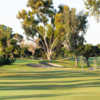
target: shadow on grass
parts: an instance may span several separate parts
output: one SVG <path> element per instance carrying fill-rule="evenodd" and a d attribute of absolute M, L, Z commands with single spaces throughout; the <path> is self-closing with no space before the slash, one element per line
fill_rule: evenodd
<path fill-rule="evenodd" d="M 38 72 L 33 73 L 35 72 L 28 72 L 18 73 L 14 75 L 13 74 L 10 76 L 0 76 L 0 80 L 1 80 L 0 84 L 3 84 L 1 85 L 0 86 L 0 90 L 46 90 L 67 89 L 77 88 L 84 87 L 100 87 L 100 82 L 99 78 L 98 80 L 92 79 L 87 81 L 89 82 L 86 82 L 86 80 L 80 80 L 80 78 L 85 77 L 98 77 L 96 76 L 100 77 L 100 73 L 96 73 L 80 72 L 73 72 L 67 71 L 69 72 L 63 71 L 48 71 L 44 73 L 40 72 L 36 71 Z M 62 81 L 60 80 L 61 78 L 66 80 L 67 79 L 73 78 L 73 80 L 71 81 Z M 48 79 L 60 79 L 57 81 L 48 81 Z M 19 81 L 21 80 L 21 82 L 13 82 L 16 80 L 20 80 Z M 2 80 L 6 80 L 8 82 L 2 82 Z M 12 86 L 7 86 L 7 84 L 12 84 Z M 53 83 L 54 84 L 53 85 L 47 84 L 49 83 Z M 32 81 L 28 82 L 26 81 L 30 80 Z M 74 83 L 76 82 L 82 82 L 80 83 Z M 61 85 L 57 84 L 57 83 L 61 83 Z M 79 80 L 77 79 L 76 81 L 76 78 L 79 78 Z M 12 82 L 8 81 L 11 80 L 12 80 Z M 23 80 L 26 82 L 22 82 Z M 55 84 L 56 82 L 56 85 L 54 85 Z M 39 81 L 40 80 L 42 81 Z M 64 83 L 66 84 L 63 84 Z"/>
<path fill-rule="evenodd" d="M 80 82 L 84 82 L 85 81 L 86 83 L 87 80 L 79 80 L 65 81 L 33 81 L 27 82 L 27 80 L 24 82 L 15 82 L 17 81 L 13 82 L 15 81 L 11 82 L 10 81 L 8 82 L 0 82 L 0 84 L 5 85 L 12 85 L 10 84 L 14 85 L 12 84 L 17 85 L 18 84 L 22 85 L 23 83 L 23 85 L 32 84 L 30 85 L 35 84 L 42 84 L 55 83 L 53 84 L 58 83 L 62 84 L 65 83 L 71 83 Z M 89 79 L 88 81 L 100 81 L 100 79 Z"/>
<path fill-rule="evenodd" d="M 18 73 L 20 72 L 16 73 L 18 72 L 14 73 L 13 71 L 12 75 L 10 72 L 11 75 L 7 76 L 0 76 L 0 80 L 3 80 L 1 79 L 6 80 L 37 80 L 42 79 L 40 80 L 47 79 L 52 79 L 67 78 L 75 78 L 90 77 L 100 77 L 100 73 L 95 73 L 97 72 L 93 73 L 83 72 L 79 72 L 65 71 L 47 71 L 45 72 L 22 72 Z"/>
<path fill-rule="evenodd" d="M 50 97 L 48 98 L 53 97 L 59 96 L 70 95 L 74 95 L 71 93 L 68 93 L 64 94 L 58 94 L 60 95 L 56 94 L 36 94 L 30 95 L 26 95 L 12 96 L 0 97 L 0 100 L 5 100 L 9 99 L 10 100 L 19 99 L 23 99 L 24 100 L 24 98 L 26 99 L 30 99 L 34 98 L 32 99 L 37 98 L 46 98 Z"/>
<path fill-rule="evenodd" d="M 25 90 L 65 90 L 78 88 L 82 88 L 95 87 L 100 87 L 100 81 L 98 82 L 91 82 L 79 83 L 75 84 L 61 85 L 31 85 L 23 86 L 25 85 L 21 86 L 9 86 L 3 85 L 5 86 L 0 86 L 0 90 L 4 91 L 7 90 L 5 91 L 16 90 L 14 91 L 18 90 L 16 91 Z"/>
<path fill-rule="evenodd" d="M 75 65 L 74 64 L 71 60 L 70 62 L 68 61 L 64 62 L 66 61 L 60 61 L 52 60 L 50 61 L 46 60 L 42 60 L 44 61 L 39 61 L 39 63 L 45 66 L 54 67 L 56 67 L 58 65 L 55 66 L 50 64 L 50 63 L 57 64 L 63 67 L 63 68 L 66 67 L 64 68 L 68 67 L 67 68 L 71 68 Z M 59 67 L 60 66 L 58 66 L 58 67 Z M 70 66 L 71 67 L 69 67 L 69 66 Z"/>
<path fill-rule="evenodd" d="M 70 89 L 82 88 L 95 87 L 100 87 L 100 81 L 99 76 L 100 78 L 100 73 L 92 72 L 94 73 L 82 72 L 66 71 L 46 71 L 42 72 L 38 71 L 34 71 L 32 72 L 14 72 L 16 73 L 12 72 L 13 73 L 8 72 L 12 75 L 8 76 L 0 76 L 0 91 L 9 91 L 7 92 L 14 90 L 14 91 L 18 91 L 25 90 L 25 91 L 36 90 L 40 91 L 41 90 L 48 90 L 46 91 L 54 90 L 58 90 L 58 91 L 62 90 L 66 90 L 66 91 Z M 24 99 L 24 98 L 28 99 L 35 98 L 41 98 L 52 97 L 68 95 L 74 95 L 69 93 L 70 94 L 65 93 L 67 94 L 39 94 L 27 95 L 11 96 L 4 96 L 6 97 L 1 96 L 0 99 L 1 100 L 5 100 L 10 99 L 8 100 L 21 99 L 25 100 Z M 80 80 L 84 77 L 98 77 L 98 79 L 89 79 L 88 81 L 84 79 L 85 80 Z M 69 78 L 73 78 L 73 80 L 69 81 L 71 80 L 66 80 L 66 79 L 71 79 Z M 54 79 L 56 80 L 53 81 L 47 80 L 50 79 Z M 65 80 L 63 80 L 62 82 L 60 79 L 64 79 L 62 78 L 65 78 Z M 59 79 L 59 80 L 55 81 L 57 80 L 56 79 Z M 30 80 L 30 82 L 27 81 Z M 4 80 L 6 81 L 1 81 Z M 22 81 L 24 80 L 25 82 Z M 76 79 L 77 78 L 79 79 Z M 17 80 L 19 81 L 16 81 Z"/>

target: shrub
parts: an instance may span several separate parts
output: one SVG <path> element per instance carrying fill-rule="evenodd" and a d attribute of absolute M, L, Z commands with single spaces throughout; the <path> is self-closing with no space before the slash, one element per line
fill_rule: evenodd
<path fill-rule="evenodd" d="M 0 65 L 12 64 L 15 60 L 14 58 L 6 57 L 6 58 L 1 56 L 0 59 Z"/>

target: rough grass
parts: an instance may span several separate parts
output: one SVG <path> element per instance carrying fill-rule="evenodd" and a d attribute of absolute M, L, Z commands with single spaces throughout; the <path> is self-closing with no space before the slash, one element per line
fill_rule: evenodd
<path fill-rule="evenodd" d="M 27 61 L 22 63 L 17 61 L 14 65 L 4 66 L 0 68 L 0 100 L 100 100 L 100 72 L 99 70 L 95 71 L 89 71 L 86 69 L 82 70 L 78 69 L 62 68 L 54 68 L 56 67 L 48 68 L 36 68 L 28 67 L 25 65 L 23 65 L 29 62 Z M 28 61 L 32 63 L 34 62 L 39 63 L 39 61 L 35 61 L 35 62 L 32 60 L 33 61 Z"/>

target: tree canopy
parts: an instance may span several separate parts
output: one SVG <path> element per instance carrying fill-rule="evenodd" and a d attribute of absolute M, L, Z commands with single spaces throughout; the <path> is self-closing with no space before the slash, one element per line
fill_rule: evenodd
<path fill-rule="evenodd" d="M 96 17 L 97 19 L 97 21 L 100 17 L 100 0 L 85 0 L 85 4 L 87 11 L 88 9 L 88 14 Z"/>
<path fill-rule="evenodd" d="M 79 38 L 79 34 L 80 32 L 84 32 L 85 34 L 86 25 L 87 21 L 86 20 L 86 16 L 84 15 L 80 15 L 80 16 L 76 14 L 76 9 L 72 8 L 71 10 L 70 7 L 66 6 L 63 5 L 59 7 L 59 11 L 55 11 L 57 10 L 53 7 L 53 3 L 52 0 L 28 0 L 27 7 L 31 9 L 27 10 L 25 10 L 25 9 L 19 12 L 17 17 L 18 17 L 20 20 L 24 29 L 26 35 L 32 39 L 34 39 L 34 37 L 38 36 L 40 40 L 39 44 L 47 58 L 50 59 L 51 59 L 51 57 L 55 52 L 58 46 L 59 48 L 66 39 L 67 50 L 68 49 L 70 49 L 71 50 L 73 46 L 71 45 L 75 44 L 77 39 Z M 83 37 L 83 33 L 80 37 L 80 41 L 82 41 Z M 79 45 L 79 42 L 77 42 L 78 44 L 76 45 Z M 76 37 L 76 40 L 75 39 Z M 75 48 L 75 45 L 74 46 Z"/>
<path fill-rule="evenodd" d="M 13 57 L 15 49 L 15 44 L 16 46 L 17 42 L 14 38 L 13 40 L 12 33 L 13 33 L 12 28 L 8 27 L 4 25 L 0 25 L 0 62 L 1 66 L 3 64 L 8 64 L 13 62 L 14 61 L 14 57 Z"/>

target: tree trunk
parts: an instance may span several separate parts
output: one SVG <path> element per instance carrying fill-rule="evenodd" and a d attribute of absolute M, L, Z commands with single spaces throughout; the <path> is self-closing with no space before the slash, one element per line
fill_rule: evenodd
<path fill-rule="evenodd" d="M 90 64 L 87 57 L 86 56 L 86 61 L 87 67 L 90 67 Z"/>
<path fill-rule="evenodd" d="M 79 57 L 75 56 L 75 68 L 79 67 L 78 66 L 78 58 Z"/>
<path fill-rule="evenodd" d="M 50 62 L 51 58 L 52 54 L 53 53 L 49 52 L 47 54 L 47 58 Z"/>
<path fill-rule="evenodd" d="M 47 58 L 50 62 L 51 58 L 48 54 Z"/>

